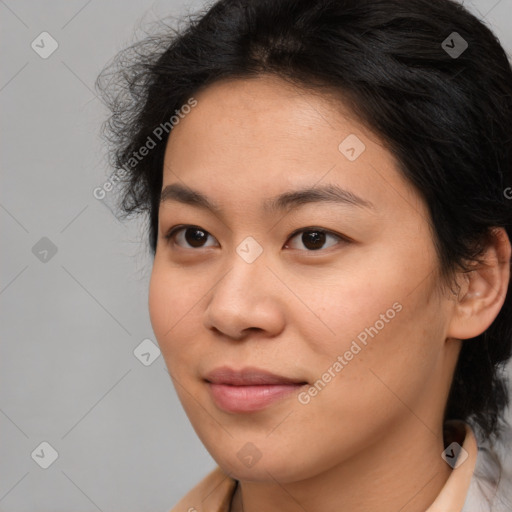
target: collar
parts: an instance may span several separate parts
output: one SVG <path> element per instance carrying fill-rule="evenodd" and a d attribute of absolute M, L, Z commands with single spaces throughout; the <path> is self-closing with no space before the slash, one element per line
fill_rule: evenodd
<path fill-rule="evenodd" d="M 445 484 L 435 500 L 428 508 L 425 512 L 461 512 L 463 508 L 475 468 L 477 458 L 478 450 L 476 439 L 472 430 L 467 423 L 453 420 L 445 423 L 454 433 L 462 433 L 463 441 L 459 437 L 462 450 L 457 454 L 462 462 L 467 453 L 467 458 L 461 464 L 457 466 L 457 460 L 451 463 L 455 466 Z M 458 450 L 449 449 L 451 443 L 447 443 L 448 447 L 444 452 L 447 458 Z"/>
<path fill-rule="evenodd" d="M 209 473 L 191 490 L 172 508 L 170 512 L 230 512 L 231 501 L 238 483 L 238 481 L 228 476 L 218 465 L 214 470 Z"/>

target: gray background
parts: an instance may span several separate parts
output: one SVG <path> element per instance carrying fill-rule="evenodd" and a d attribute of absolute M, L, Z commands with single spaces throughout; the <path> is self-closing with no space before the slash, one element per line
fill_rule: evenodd
<path fill-rule="evenodd" d="M 156 343 L 149 320 L 147 294 L 151 263 L 143 233 L 143 219 L 120 223 L 110 212 L 108 201 L 95 200 L 92 190 L 105 182 L 109 173 L 99 129 L 107 114 L 93 91 L 95 78 L 108 60 L 140 34 L 140 25 L 171 14 L 184 14 L 201 6 L 204 2 L 163 1 L 75 0 L 45 2 L 0 0 L 1 73 L 0 78 L 2 188 L 0 198 L 0 217 L 2 233 L 0 390 L 0 512 L 89 511 L 166 511 L 216 464 L 197 438 L 180 405 L 161 355 L 145 366 L 133 353 L 145 338 Z M 512 0 L 476 0 L 464 3 L 493 29 L 509 53 L 512 48 Z M 30 45 L 43 30 L 49 32 L 59 45 L 54 54 L 43 60 Z M 58 452 L 58 458 L 45 470 L 36 461 L 48 460 L 49 451 L 40 452 L 44 440 Z"/>

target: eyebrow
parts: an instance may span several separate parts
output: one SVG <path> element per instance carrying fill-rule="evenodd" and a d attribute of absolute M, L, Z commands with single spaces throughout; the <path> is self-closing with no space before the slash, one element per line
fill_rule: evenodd
<path fill-rule="evenodd" d="M 333 184 L 300 189 L 284 193 L 268 199 L 264 201 L 263 205 L 264 211 L 272 213 L 278 212 L 286 210 L 296 209 L 306 204 L 328 202 L 353 206 L 361 208 L 374 210 L 376 208 L 371 201 L 366 200 L 351 192 Z M 219 205 L 205 195 L 187 186 L 178 183 L 174 183 L 166 186 L 161 192 L 160 203 L 175 201 L 197 207 L 210 210 L 217 213 L 221 213 L 222 209 Z"/>

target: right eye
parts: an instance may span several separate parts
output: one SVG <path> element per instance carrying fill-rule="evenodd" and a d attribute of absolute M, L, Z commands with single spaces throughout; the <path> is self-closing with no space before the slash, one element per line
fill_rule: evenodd
<path fill-rule="evenodd" d="M 172 227 L 164 237 L 169 245 L 171 242 L 175 243 L 178 241 L 177 245 L 182 248 L 191 249 L 205 247 L 209 247 L 208 245 L 204 245 L 205 240 L 207 240 L 209 236 L 213 238 L 209 233 L 198 226 L 184 225 Z M 178 242 L 190 244 L 187 246 L 183 246 Z"/>

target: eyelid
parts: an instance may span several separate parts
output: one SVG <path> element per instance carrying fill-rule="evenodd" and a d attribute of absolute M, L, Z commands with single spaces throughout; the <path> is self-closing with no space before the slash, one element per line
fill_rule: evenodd
<path fill-rule="evenodd" d="M 346 241 L 353 241 L 348 237 L 338 233 L 329 229 L 324 228 L 317 226 L 308 226 L 297 229 L 289 235 L 289 239 L 294 237 L 298 234 L 302 232 L 313 231 L 321 232 L 330 235 L 332 235 Z"/>

